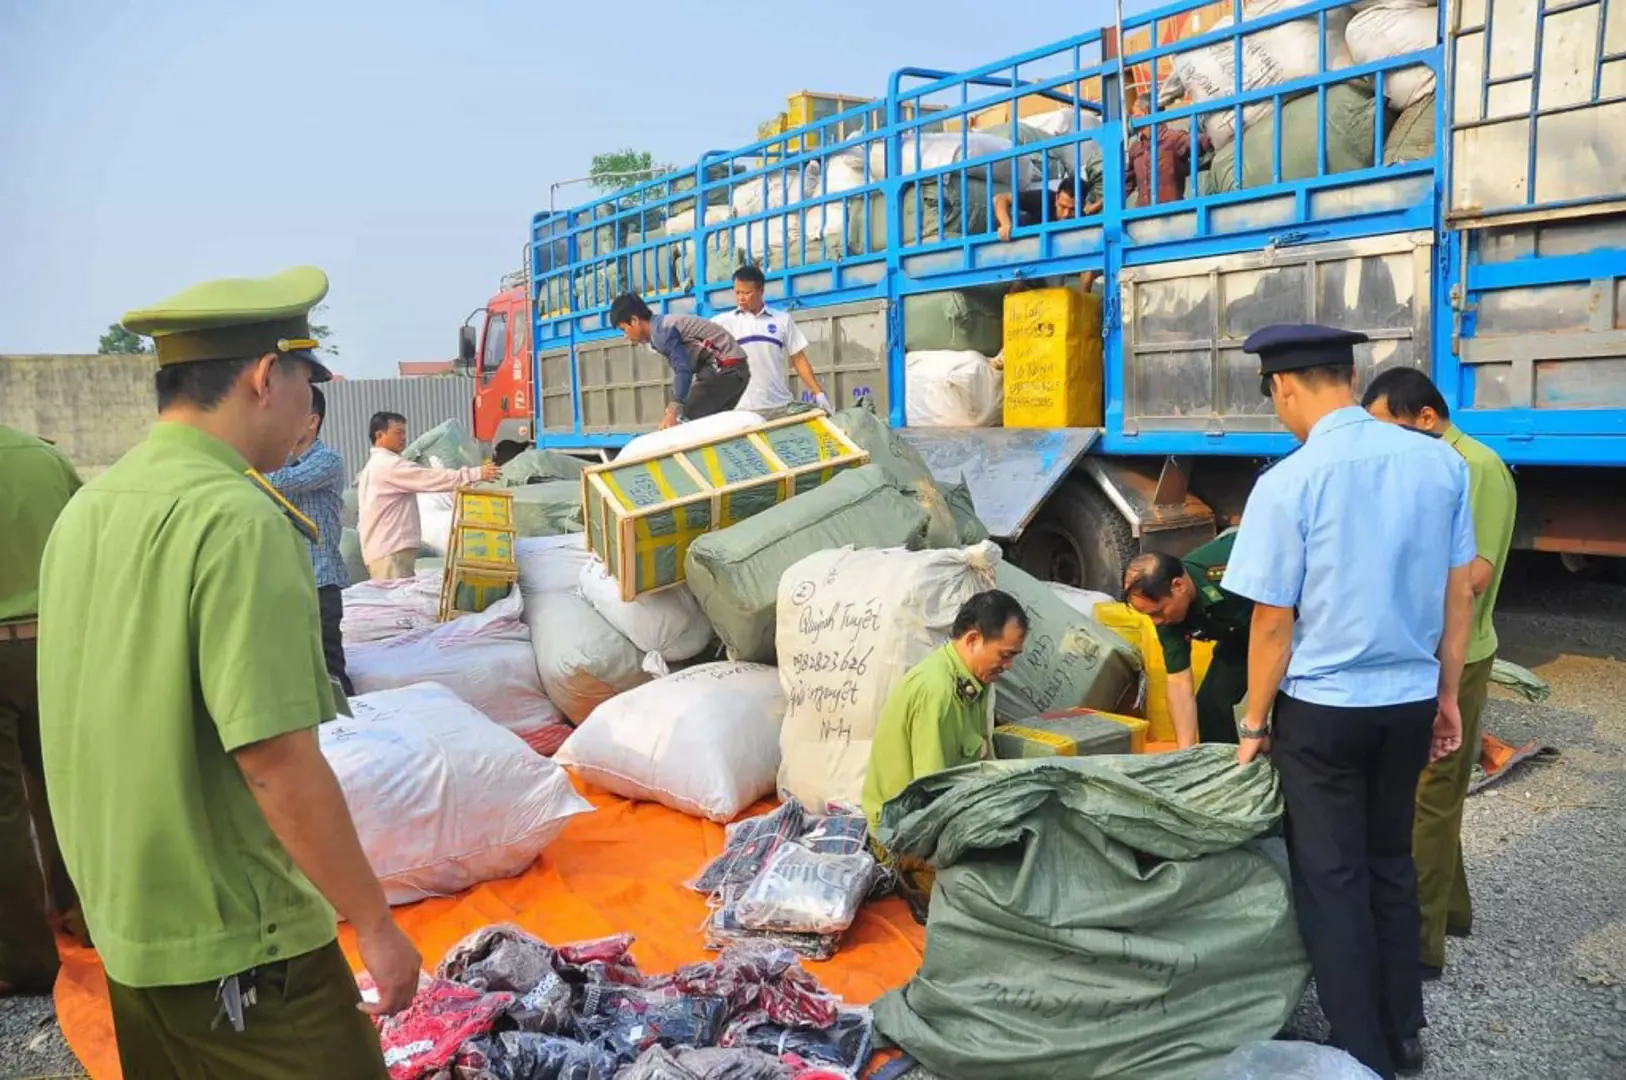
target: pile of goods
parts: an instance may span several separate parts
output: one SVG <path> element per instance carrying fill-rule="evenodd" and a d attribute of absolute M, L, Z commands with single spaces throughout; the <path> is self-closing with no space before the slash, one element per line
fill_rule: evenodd
<path fill-rule="evenodd" d="M 468 1080 L 820 1080 L 834 1076 L 855 1076 L 871 1056 L 872 1024 L 867 1010 L 847 1008 L 807 973 L 791 950 L 760 944 L 733 945 L 714 961 L 690 964 L 664 975 L 644 975 L 632 958 L 630 934 L 554 947 L 512 925 L 493 925 L 474 932 L 450 950 L 404 1012 L 377 1022 L 391 1080 L 422 1080 L 450 1076 Z"/>

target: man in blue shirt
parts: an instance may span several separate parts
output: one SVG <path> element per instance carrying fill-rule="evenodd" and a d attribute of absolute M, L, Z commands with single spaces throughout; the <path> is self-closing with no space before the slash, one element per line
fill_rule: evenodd
<path fill-rule="evenodd" d="M 632 344 L 648 344 L 667 359 L 673 371 L 672 399 L 666 409 L 660 428 L 734 409 L 746 390 L 751 376 L 747 354 L 728 330 L 709 320 L 686 314 L 655 315 L 639 295 L 628 293 L 617 297 L 610 308 L 610 320 Z"/>
<path fill-rule="evenodd" d="M 346 482 L 343 458 L 318 438 L 325 418 L 325 398 L 320 389 L 313 386 L 311 411 L 306 430 L 284 467 L 268 475 L 267 480 L 286 499 L 317 526 L 318 539 L 310 545 L 319 604 L 324 656 L 328 672 L 348 697 L 355 693 L 346 669 L 341 627 L 343 615 L 343 590 L 350 584 L 340 551 L 342 498 Z"/>
<path fill-rule="evenodd" d="M 1354 348 L 1366 336 L 1319 326 L 1277 326 L 1255 332 L 1242 347 L 1259 356 L 1263 390 L 1302 446 L 1259 478 L 1249 498 L 1221 587 L 1255 602 L 1249 645 L 1249 687 L 1238 757 L 1244 764 L 1268 749 L 1279 772 L 1298 921 L 1334 1042 L 1386 1079 L 1421 1068 L 1423 1014 L 1417 883 L 1412 851 L 1414 797 L 1423 767 L 1461 745 L 1458 693 L 1473 611 L 1471 568 L 1476 552 L 1466 464 L 1451 448 L 1424 435 L 1376 420 L 1359 407 L 1354 391 Z"/>

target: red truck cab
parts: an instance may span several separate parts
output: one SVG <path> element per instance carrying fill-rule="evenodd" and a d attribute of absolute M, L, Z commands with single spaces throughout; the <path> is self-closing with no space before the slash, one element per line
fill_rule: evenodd
<path fill-rule="evenodd" d="M 531 322 L 524 274 L 505 276 L 502 290 L 465 322 L 460 335 L 459 362 L 475 379 L 472 412 L 472 436 L 484 447 L 489 447 L 494 459 L 501 463 L 533 444 L 535 396 L 530 341 Z M 473 323 L 483 314 L 484 322 L 477 339 Z"/>

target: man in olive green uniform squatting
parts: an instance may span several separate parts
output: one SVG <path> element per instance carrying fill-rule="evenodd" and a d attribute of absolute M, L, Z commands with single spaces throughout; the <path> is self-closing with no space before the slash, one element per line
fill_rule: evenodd
<path fill-rule="evenodd" d="M 45 441 L 0 425 L 0 997 L 12 993 L 45 994 L 51 990 L 58 967 L 57 950 L 44 901 L 46 889 L 30 828 L 31 818 L 48 862 L 55 863 L 54 835 L 48 814 L 32 814 L 46 805 L 35 789 L 43 780 L 36 684 L 38 587 L 40 562 L 51 528 L 81 482 L 69 460 Z M 71 904 L 71 887 L 52 888 L 58 905 Z"/>
<path fill-rule="evenodd" d="M 1011 666 L 1024 650 L 1030 620 L 1018 600 L 1003 591 L 991 590 L 971 596 L 960 608 L 951 629 L 951 640 L 914 666 L 889 693 L 876 726 L 861 799 L 872 837 L 877 836 L 882 807 L 916 779 L 988 757 L 993 704 L 989 689 Z M 894 859 L 877 842 L 876 857 L 898 872 L 900 890 L 921 922 L 934 880 L 931 868 Z"/>
<path fill-rule="evenodd" d="M 1498 643 L 1492 616 L 1516 520 L 1516 489 L 1510 471 L 1492 450 L 1461 432 L 1451 421 L 1442 395 L 1428 377 L 1417 369 L 1398 367 L 1378 373 L 1364 395 L 1363 405 L 1374 417 L 1434 435 L 1458 451 L 1468 465 L 1470 506 L 1478 553 L 1469 570 L 1475 597 L 1472 627 L 1458 694 L 1463 734 L 1460 748 L 1426 767 L 1418 784 L 1413 841 L 1421 914 L 1421 960 L 1425 980 L 1439 977 L 1445 964 L 1445 935 L 1466 936 L 1471 929 L 1472 910 L 1462 855 L 1460 834 L 1466 790 L 1481 749 L 1481 718 Z"/>
<path fill-rule="evenodd" d="M 1145 553 L 1131 560 L 1124 575 L 1125 602 L 1150 618 L 1156 627 L 1166 664 L 1169 708 L 1179 747 L 1184 749 L 1198 742 L 1237 744 L 1234 709 L 1247 693 L 1247 659 L 1253 602 L 1219 587 L 1228 563 L 1236 533 L 1233 528 L 1180 559 L 1166 553 Z M 1195 690 L 1190 641 L 1215 641 L 1214 653 L 1201 687 Z"/>
<path fill-rule="evenodd" d="M 303 267 L 267 279 L 211 281 L 122 319 L 126 328 L 155 338 L 159 422 L 146 439 L 73 498 L 49 539 L 41 575 L 39 696 L 48 791 L 63 851 L 106 971 L 118 1045 L 126 1078 L 386 1077 L 372 1014 L 400 1011 L 415 994 L 421 957 L 394 923 L 314 730 L 336 711 L 323 657 L 315 585 L 306 543 L 313 527 L 277 496 L 260 474 L 282 465 L 309 418 L 312 382 L 331 377 L 314 355 L 306 316 L 328 291 L 323 272 Z M 335 908 L 356 928 L 361 959 L 379 987 L 378 1001 L 364 1004 L 336 940 Z"/>

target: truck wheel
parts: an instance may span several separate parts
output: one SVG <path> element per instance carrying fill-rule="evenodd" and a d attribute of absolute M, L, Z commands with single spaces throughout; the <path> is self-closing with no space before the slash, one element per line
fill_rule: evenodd
<path fill-rule="evenodd" d="M 1082 478 L 1064 482 L 1050 497 L 1015 546 L 1014 562 L 1034 577 L 1117 596 L 1121 592 L 1123 569 L 1138 550 L 1130 525 L 1094 483 Z"/>

